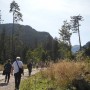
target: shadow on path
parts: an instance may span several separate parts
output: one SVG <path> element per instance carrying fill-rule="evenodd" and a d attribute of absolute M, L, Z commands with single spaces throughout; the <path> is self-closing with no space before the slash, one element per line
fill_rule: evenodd
<path fill-rule="evenodd" d="M 6 83 L 0 83 L 0 87 L 5 86 L 9 85 Z"/>

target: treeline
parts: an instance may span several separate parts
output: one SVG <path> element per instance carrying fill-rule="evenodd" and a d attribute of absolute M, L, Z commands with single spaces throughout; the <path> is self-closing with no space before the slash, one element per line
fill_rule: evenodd
<path fill-rule="evenodd" d="M 38 38 L 38 35 L 37 38 L 35 35 L 37 34 L 35 33 L 34 35 L 32 32 L 28 32 L 31 30 L 26 30 L 26 27 L 25 29 L 25 27 L 21 26 L 21 27 L 18 26 L 16 24 L 15 28 L 14 37 L 13 35 L 14 45 L 14 53 L 15 57 L 17 56 L 21 56 L 22 59 L 24 63 L 28 63 L 26 62 L 31 59 L 35 62 L 44 61 L 44 62 L 49 61 L 51 60 L 55 62 L 60 59 L 65 59 L 67 58 L 72 60 L 73 59 L 80 58 L 84 57 L 85 58 L 90 56 L 90 43 L 87 43 L 86 46 L 83 46 L 82 49 L 77 52 L 78 53 L 73 54 L 71 50 L 72 46 L 70 42 L 70 37 L 69 40 L 67 39 L 65 39 L 66 37 L 62 32 L 61 34 L 61 30 L 63 32 L 62 30 L 64 30 L 63 28 L 59 29 L 60 38 L 55 38 L 53 39 L 49 34 L 43 33 L 43 34 L 43 36 L 40 34 L 42 34 L 41 32 L 39 35 L 40 36 L 42 36 Z M 0 63 L 5 63 L 8 58 L 12 59 L 12 35 L 11 30 L 12 32 L 12 27 L 11 27 L 12 25 L 9 26 L 9 24 L 7 25 L 4 24 L 2 28 L 2 23 L 0 26 Z M 31 38 L 31 34 L 33 37 L 34 36 L 33 38 L 32 36 Z M 46 38 L 44 37 L 45 34 Z M 30 34 L 30 35 L 27 34 L 31 33 Z M 65 33 L 66 35 L 66 30 Z M 36 38 L 34 38 L 35 36 L 36 37 Z M 6 27 L 7 26 L 9 27 Z M 27 37 L 29 38 L 26 38 Z"/>
<path fill-rule="evenodd" d="M 36 31 L 32 28 L 31 27 L 17 24 L 14 25 L 14 29 L 13 40 L 13 49 L 12 46 L 12 30 L 13 24 L 1 24 L 0 27 L 0 62 L 3 63 L 9 58 L 12 59 L 13 62 L 13 59 L 12 54 L 14 49 L 14 54 L 15 58 L 17 56 L 21 56 L 25 63 L 26 61 L 26 56 L 28 51 L 32 51 L 40 46 L 44 47 L 42 48 L 46 48 L 50 51 L 52 49 L 51 45 L 52 46 L 53 39 L 50 35 L 49 33 L 45 32 L 38 32 Z"/>

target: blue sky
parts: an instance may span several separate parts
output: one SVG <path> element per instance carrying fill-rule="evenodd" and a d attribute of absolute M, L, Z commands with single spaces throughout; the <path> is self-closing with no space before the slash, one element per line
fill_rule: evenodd
<path fill-rule="evenodd" d="M 69 23 L 70 17 L 70 16 L 79 15 L 79 14 L 83 16 L 84 20 L 85 21 L 80 22 L 81 26 L 80 25 L 80 30 L 82 45 L 86 44 L 89 40 L 90 41 L 90 12 L 89 7 L 90 9 L 90 0 L 15 0 L 18 4 L 20 6 L 21 12 L 23 15 L 23 22 L 20 22 L 20 24 L 26 25 L 30 25 L 30 26 L 38 31 L 44 31 L 48 32 L 54 37 L 60 38 L 59 37 L 59 33 L 58 35 L 59 30 L 63 24 L 64 19 L 65 20 L 68 20 Z M 2 23 L 12 23 L 12 13 L 9 13 L 10 5 L 10 3 L 14 0 L 0 0 L 0 8 L 2 15 L 2 19 L 4 19 L 4 22 Z M 78 35 L 77 34 L 73 34 L 71 38 L 71 41 L 72 45 L 78 45 L 79 43 L 78 39 Z"/>

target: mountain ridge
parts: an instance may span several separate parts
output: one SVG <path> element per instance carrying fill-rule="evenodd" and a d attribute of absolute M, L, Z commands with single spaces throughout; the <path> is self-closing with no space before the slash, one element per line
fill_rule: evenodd
<path fill-rule="evenodd" d="M 71 49 L 73 53 L 77 53 L 75 52 L 79 51 L 80 47 L 80 45 L 76 45 L 72 46 L 72 49 Z"/>
<path fill-rule="evenodd" d="M 17 36 L 27 47 L 28 45 L 34 48 L 37 42 L 37 44 L 38 44 L 47 42 L 45 41 L 49 39 L 48 38 L 51 40 L 53 40 L 53 37 L 47 32 L 43 32 L 45 31 L 41 32 L 36 30 L 30 26 L 28 25 L 14 24 L 14 36 Z M 13 24 L 11 23 L 7 23 L 9 24 L 0 24 L 0 34 L 2 34 L 3 30 L 4 28 L 5 30 L 6 37 L 7 36 L 11 36 L 12 34 Z"/>

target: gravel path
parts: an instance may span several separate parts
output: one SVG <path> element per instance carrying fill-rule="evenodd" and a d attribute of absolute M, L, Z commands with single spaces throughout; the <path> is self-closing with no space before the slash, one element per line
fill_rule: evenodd
<path fill-rule="evenodd" d="M 15 89 L 14 86 L 15 85 L 14 80 L 14 76 L 11 75 L 9 83 L 7 85 L 4 81 L 4 79 L 0 81 L 0 90 L 14 90 Z M 24 71 L 24 77 L 22 74 L 22 79 L 20 80 L 26 79 L 28 76 L 28 70 L 26 68 Z M 40 71 L 40 69 L 36 70 L 38 69 L 33 69 L 31 74 L 33 75 L 38 72 Z M 0 75 L 0 77 L 1 77 L 1 76 Z M 3 76 L 2 75 L 2 77 L 3 77 Z"/>

